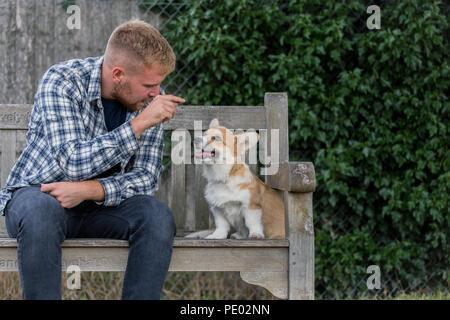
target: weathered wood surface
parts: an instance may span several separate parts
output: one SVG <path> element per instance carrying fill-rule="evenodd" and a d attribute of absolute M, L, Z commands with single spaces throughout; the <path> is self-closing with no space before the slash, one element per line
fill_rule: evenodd
<path fill-rule="evenodd" d="M 273 272 L 286 272 L 288 267 L 288 248 L 262 248 L 254 247 L 250 248 L 242 247 L 223 248 L 187 247 L 178 248 L 174 247 L 173 254 L 170 266 L 168 271 L 224 271 Z M 125 271 L 128 254 L 128 249 L 120 247 L 99 248 L 93 247 L 67 247 L 62 250 L 63 268 L 71 264 L 79 266 L 82 271 Z M 0 262 L 0 271 L 18 271 L 17 262 L 17 252 L 16 248 L 2 248 Z"/>
<path fill-rule="evenodd" d="M 168 205 L 171 209 L 174 215 L 176 226 L 185 226 L 186 220 L 186 165 L 183 163 L 189 163 L 191 158 L 191 151 L 190 153 L 191 141 L 190 136 L 188 131 L 183 130 L 179 132 L 177 131 L 172 132 L 171 141 L 172 150 L 171 151 L 171 160 L 172 158 L 171 167 L 170 182 L 171 192 L 167 193 L 168 199 Z M 179 159 L 184 161 L 180 164 L 172 159 Z"/>
<path fill-rule="evenodd" d="M 288 162 L 280 165 L 278 173 L 267 177 L 267 183 L 273 188 L 280 190 L 294 192 L 299 192 L 306 193 L 315 191 L 316 183 L 314 165 L 310 162 Z"/>
<path fill-rule="evenodd" d="M 289 244 L 289 299 L 296 300 L 314 299 L 314 233 L 312 203 L 312 193 L 299 193 L 285 192 L 284 202 L 285 201 L 287 221 L 286 225 Z"/>
<path fill-rule="evenodd" d="M 275 296 L 281 299 L 288 299 L 288 272 L 253 272 L 241 271 L 240 273 L 241 279 L 250 284 L 262 286 L 271 292 Z"/>
<path fill-rule="evenodd" d="M 164 129 L 169 131 L 179 129 L 194 130 L 194 121 L 201 122 L 202 130 L 207 130 L 211 119 L 218 118 L 222 125 L 231 129 L 263 129 L 266 127 L 265 120 L 265 110 L 263 106 L 194 106 L 184 105 L 178 107 L 174 118 L 164 123 Z M 2 104 L 0 111 L 0 129 L 22 129 L 27 130 L 30 117 L 33 106 L 32 104 Z"/>
<path fill-rule="evenodd" d="M 219 119 L 221 125 L 233 129 L 262 129 L 266 127 L 265 120 L 265 112 L 264 107 L 260 106 L 192 106 L 187 105 L 183 106 L 179 106 L 173 119 L 164 124 L 164 129 L 173 130 L 180 128 L 184 128 L 188 130 L 194 130 L 194 121 L 201 121 L 203 130 L 209 129 L 209 124 L 213 118 Z"/>
<path fill-rule="evenodd" d="M 212 247 L 216 248 L 223 247 L 245 247 L 249 248 L 254 247 L 281 248 L 285 248 L 289 246 L 288 240 L 284 239 L 251 240 L 243 240 L 227 239 L 221 240 L 191 239 L 187 239 L 180 237 L 176 237 L 174 241 L 173 247 Z M 106 239 L 102 239 L 98 238 L 94 239 L 87 239 L 81 238 L 79 239 L 69 239 L 64 241 L 61 245 L 62 248 L 67 248 L 76 247 L 80 248 L 87 247 L 110 248 L 128 248 L 129 246 L 128 241 L 124 240 Z M 4 238 L 0 238 L 0 248 L 12 247 L 17 248 L 17 243 L 16 239 L 6 237 Z"/>
<path fill-rule="evenodd" d="M 288 108 L 288 101 L 286 93 L 266 93 L 264 100 L 266 126 L 267 132 L 265 136 L 265 141 L 259 146 L 264 150 L 259 154 L 263 155 L 261 161 L 266 167 L 261 169 L 261 174 L 265 176 L 265 180 L 267 184 L 269 178 L 278 172 L 280 164 L 290 161 L 289 160 Z"/>
<path fill-rule="evenodd" d="M 33 105 L 31 104 L 0 104 L 0 129 L 17 129 L 28 130 L 28 126 L 30 118 Z"/>
<path fill-rule="evenodd" d="M 0 174 L 0 178 L 3 184 L 6 180 L 9 174 L 10 170 L 13 166 L 16 160 L 16 140 L 17 134 L 16 136 L 17 131 L 13 130 L 0 130 L 0 145 L 1 155 L 0 159 L 1 163 Z"/>
<path fill-rule="evenodd" d="M 231 271 L 254 272 L 287 272 L 288 260 L 288 244 L 286 240 L 195 240 L 175 239 L 174 250 L 169 271 Z M 95 239 L 78 239 L 76 240 L 66 240 L 62 245 L 63 259 L 63 269 L 72 264 L 78 265 L 82 271 L 125 271 L 128 252 L 128 242 L 119 240 Z M 17 243 L 15 239 L 0 239 L 0 271 L 17 271 Z"/>

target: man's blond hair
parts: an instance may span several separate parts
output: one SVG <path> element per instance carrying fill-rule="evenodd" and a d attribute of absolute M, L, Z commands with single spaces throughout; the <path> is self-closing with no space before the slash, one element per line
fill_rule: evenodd
<path fill-rule="evenodd" d="M 118 26 L 112 33 L 108 41 L 105 53 L 105 62 L 111 67 L 121 64 L 132 73 L 136 72 L 143 65 L 150 68 L 156 64 L 161 67 L 165 75 L 171 73 L 175 68 L 175 55 L 172 48 L 167 41 L 156 28 L 145 22 L 140 20 L 130 20 Z"/>

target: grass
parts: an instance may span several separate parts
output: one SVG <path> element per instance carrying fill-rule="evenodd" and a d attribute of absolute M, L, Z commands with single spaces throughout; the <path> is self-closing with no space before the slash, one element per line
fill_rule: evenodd
<path fill-rule="evenodd" d="M 400 293 L 394 296 L 386 297 L 363 297 L 359 299 L 361 300 L 450 300 L 450 293 L 441 292 L 427 293 L 414 292 L 411 292 L 407 293 Z"/>
<path fill-rule="evenodd" d="M 169 272 L 163 291 L 162 300 L 179 300 L 183 299 L 204 300 L 226 299 L 243 300 L 267 300 L 276 299 L 266 290 L 260 287 L 247 284 L 241 280 L 238 272 Z M 81 290 L 68 290 L 66 286 L 67 275 L 64 271 L 62 279 L 62 294 L 64 300 L 113 300 L 120 299 L 124 272 L 83 272 L 81 279 Z M 18 272 L 0 272 L 0 300 L 22 300 L 22 293 Z M 450 292 L 433 292 L 425 293 L 417 292 L 400 293 L 392 297 L 386 296 L 368 296 L 356 298 L 362 300 L 450 300 Z"/>
<path fill-rule="evenodd" d="M 238 272 L 169 272 L 162 294 L 162 300 L 181 300 L 185 299 L 202 300 L 230 299 L 237 300 L 269 300 L 274 298 L 267 290 L 261 287 L 248 284 L 242 281 Z M 83 272 L 81 275 L 81 288 L 78 290 L 69 290 L 66 285 L 67 281 L 67 273 L 63 271 L 62 278 L 62 296 L 63 300 L 117 300 L 121 298 L 121 293 L 123 284 L 124 272 Z M 0 300 L 22 300 L 19 272 L 0 272 Z"/>
<path fill-rule="evenodd" d="M 389 300 L 450 300 L 450 293 L 437 292 L 437 293 L 428 294 L 418 293 L 407 293 L 409 294 L 404 293 L 400 294 L 395 297 L 389 298 Z"/>

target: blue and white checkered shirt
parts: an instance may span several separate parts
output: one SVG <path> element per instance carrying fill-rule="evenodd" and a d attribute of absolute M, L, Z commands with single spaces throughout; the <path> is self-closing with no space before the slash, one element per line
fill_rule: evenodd
<path fill-rule="evenodd" d="M 75 59 L 56 64 L 45 73 L 40 82 L 35 97 L 28 130 L 26 137 L 27 145 L 10 173 L 5 186 L 0 193 L 0 213 L 4 216 L 4 209 L 11 196 L 12 191 L 20 187 L 65 181 L 82 181 L 91 179 L 120 163 L 121 171 L 108 177 L 96 179 L 102 184 L 105 194 L 105 201 L 96 203 L 106 206 L 117 206 L 124 200 L 135 195 L 154 195 L 158 187 L 158 180 L 162 167 L 163 145 L 163 123 L 148 129 L 137 139 L 129 121 L 135 117 L 144 109 L 134 112 L 127 112 L 126 122 L 110 132 L 106 128 L 101 97 L 101 68 L 104 56 L 94 58 Z M 165 94 L 161 88 L 160 94 Z"/>

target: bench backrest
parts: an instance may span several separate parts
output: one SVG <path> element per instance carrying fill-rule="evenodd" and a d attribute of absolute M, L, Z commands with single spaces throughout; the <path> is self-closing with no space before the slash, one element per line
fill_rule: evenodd
<path fill-rule="evenodd" d="M 279 139 L 279 163 L 288 162 L 288 112 L 287 95 L 283 93 L 265 93 L 264 106 L 179 106 L 174 118 L 163 124 L 167 136 L 172 138 L 171 146 L 173 150 L 180 143 L 186 143 L 187 150 L 192 150 L 190 164 L 176 164 L 172 161 L 170 166 L 163 171 L 159 180 L 159 189 L 156 196 L 170 207 L 174 213 L 178 232 L 182 233 L 211 227 L 213 222 L 210 218 L 208 206 L 203 196 L 203 192 L 206 181 L 202 175 L 202 166 L 194 164 L 193 158 L 193 149 L 190 149 L 194 136 L 194 121 L 201 121 L 202 130 L 207 130 L 211 119 L 218 118 L 221 124 L 227 128 L 246 131 L 250 129 L 260 130 L 267 129 L 267 140 L 259 143 L 259 149 L 271 146 L 271 129 L 278 129 Z M 0 178 L 1 186 L 4 186 L 11 169 L 26 145 L 26 134 L 33 105 L 29 104 L 25 105 L 0 104 Z M 271 151 L 263 152 L 258 153 L 260 163 L 266 164 L 265 154 L 271 155 Z M 184 133 L 185 140 L 180 140 L 179 128 L 187 129 Z M 257 174 L 258 165 L 253 164 L 249 167 Z M 0 232 L 4 231 L 3 222 L 0 222 Z M 165 151 L 165 156 L 170 156 L 172 150 Z M 171 135 L 176 130 L 178 135 Z"/>

